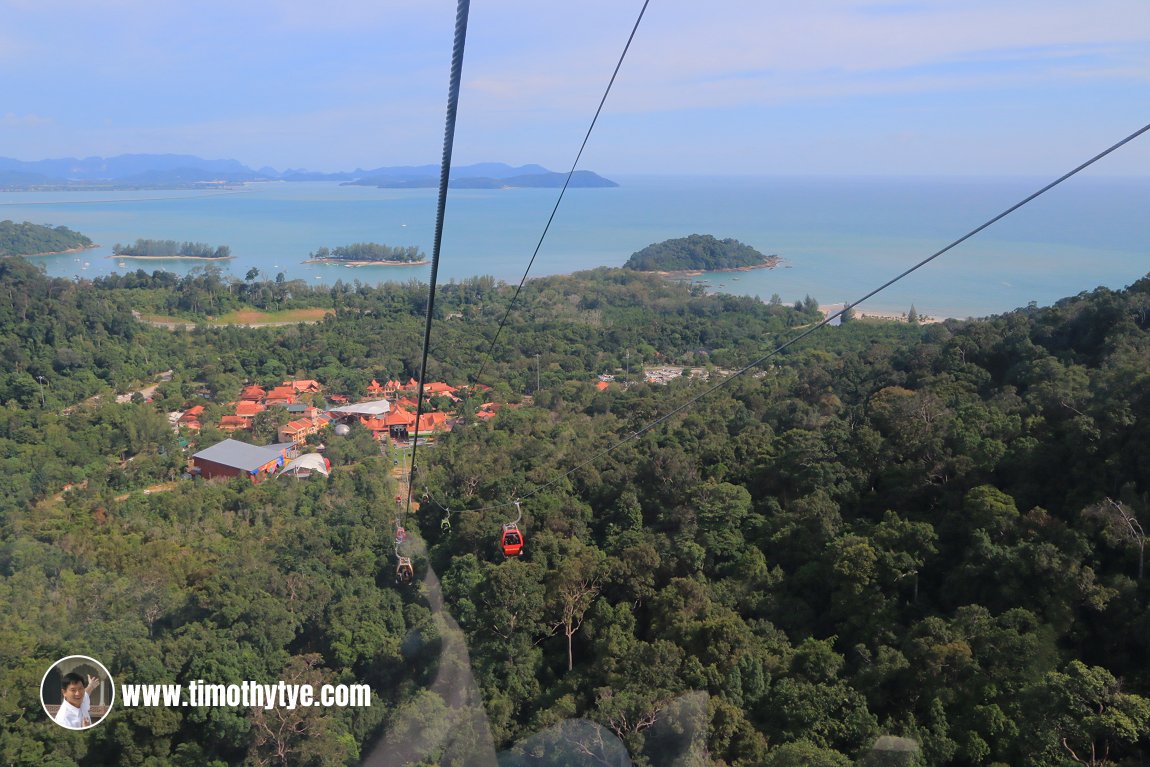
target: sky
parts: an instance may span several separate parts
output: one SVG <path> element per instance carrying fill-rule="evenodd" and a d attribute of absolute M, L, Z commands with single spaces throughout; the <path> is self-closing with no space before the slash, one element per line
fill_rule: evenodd
<path fill-rule="evenodd" d="M 765 0 L 652 0 L 579 167 L 610 175 L 645 174 L 866 175 L 1058 175 L 1150 122 L 1150 8 L 1146 0 L 822 0 L 806 3 Z M 0 0 L 0 155 L 23 160 L 143 153 L 184 153 L 263 166 L 329 171 L 439 162 L 456 4 L 453 0 Z M 471 7 L 454 162 L 538 163 L 561 172 L 569 169 L 641 7 L 643 0 L 474 0 Z M 1150 175 L 1150 133 L 1092 169 L 1096 175 Z"/>

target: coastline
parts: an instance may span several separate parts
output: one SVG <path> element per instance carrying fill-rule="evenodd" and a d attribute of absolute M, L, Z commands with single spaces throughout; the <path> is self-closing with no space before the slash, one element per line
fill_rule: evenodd
<path fill-rule="evenodd" d="M 46 252 L 31 254 L 17 254 L 5 256 L 6 258 L 17 257 L 29 258 L 36 257 L 43 257 L 59 255 L 65 255 L 73 253 L 80 253 L 92 249 L 99 248 L 100 244 L 95 244 L 84 246 L 80 246 L 61 251 Z"/>
<path fill-rule="evenodd" d="M 867 319 L 900 322 L 909 322 L 907 311 L 900 313 L 896 312 L 853 308 L 854 319 Z M 955 319 L 950 317 L 939 317 L 918 312 L 917 323 L 925 325 L 939 323 L 947 319 Z M 841 303 L 820 305 L 819 309 L 826 317 L 841 310 L 845 304 Z"/>
<path fill-rule="evenodd" d="M 125 255 L 114 255 L 106 256 L 110 259 L 123 260 L 131 259 L 134 260 L 185 260 L 208 261 L 223 261 L 235 259 L 235 256 L 217 257 L 175 256 L 147 256 Z"/>
<path fill-rule="evenodd" d="M 400 261 L 359 261 L 339 259 L 309 259 L 302 262 L 304 264 L 322 264 L 341 265 L 358 267 L 369 266 L 424 266 L 431 262 L 427 260 L 410 262 Z"/>
<path fill-rule="evenodd" d="M 760 269 L 774 269 L 783 263 L 784 259 L 777 255 L 769 255 L 762 263 L 753 265 L 711 270 L 689 270 L 657 271 L 651 272 L 661 276 L 674 278 L 695 277 L 707 274 L 728 273 L 754 271 Z"/>

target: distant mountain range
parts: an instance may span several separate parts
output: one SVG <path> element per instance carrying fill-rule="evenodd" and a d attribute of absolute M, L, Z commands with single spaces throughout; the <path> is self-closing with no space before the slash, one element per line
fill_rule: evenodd
<path fill-rule="evenodd" d="M 292 169 L 281 172 L 269 167 L 253 170 L 233 159 L 209 160 L 190 155 L 164 154 L 128 154 L 107 158 L 97 157 L 25 161 L 0 157 L 0 189 L 70 188 L 182 188 L 218 184 L 232 184 L 256 181 L 338 181 L 346 184 L 392 188 L 425 188 L 439 185 L 439 165 L 399 166 L 331 173 Z M 450 186 L 462 188 L 557 187 L 563 184 L 567 174 L 553 172 L 534 164 L 515 167 L 501 163 L 481 163 L 453 168 Z M 616 183 L 589 171 L 576 171 L 571 180 L 571 187 L 615 187 Z"/>

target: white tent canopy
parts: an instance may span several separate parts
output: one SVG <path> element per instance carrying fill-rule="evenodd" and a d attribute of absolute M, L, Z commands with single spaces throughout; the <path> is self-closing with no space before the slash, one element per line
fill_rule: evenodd
<path fill-rule="evenodd" d="M 302 471 L 316 471 L 321 473 L 325 476 L 329 476 L 330 472 L 326 465 L 323 456 L 317 453 L 309 453 L 300 456 L 286 464 L 279 474 L 296 473 Z"/>
<path fill-rule="evenodd" d="M 377 416 L 390 412 L 391 406 L 388 400 L 377 400 L 346 405 L 334 408 L 327 412 L 335 414 Z"/>

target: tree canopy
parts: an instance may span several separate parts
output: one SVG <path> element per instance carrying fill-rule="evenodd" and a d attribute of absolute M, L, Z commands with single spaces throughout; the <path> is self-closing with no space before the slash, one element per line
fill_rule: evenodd
<path fill-rule="evenodd" d="M 326 392 L 359 395 L 369 381 L 417 376 L 427 287 L 415 284 L 308 286 L 291 281 L 225 280 L 210 268 L 186 278 L 144 271 L 88 281 L 52 279 L 18 258 L 0 263 L 0 344 L 9 365 L 0 380 L 0 763 L 18 765 L 179 765 L 460 764 L 497 750 L 506 764 L 770 765 L 1127 765 L 1150 756 L 1150 589 L 1142 559 L 1150 512 L 1150 278 L 982 320 L 930 324 L 854 323 L 823 330 L 649 429 L 644 428 L 818 316 L 814 308 L 710 294 L 631 271 L 607 270 L 530 281 L 508 321 L 509 341 L 493 349 L 482 400 L 464 401 L 456 428 L 421 453 L 417 508 L 409 519 L 417 586 L 394 586 L 395 454 L 357 426 L 347 438 L 329 438 L 330 479 L 208 482 L 181 479 L 187 455 L 165 414 L 198 402 L 216 413 L 249 382 L 272 386 L 291 376 L 322 380 Z M 122 708 L 81 739 L 47 725 L 37 694 L 46 667 L 81 646 L 125 683 L 299 681 L 371 684 L 372 707 L 269 713 L 236 708 Z M 427 380 L 469 381 L 514 289 L 477 277 L 440 287 Z M 323 322 L 274 328 L 210 327 L 175 332 L 135 321 L 131 311 L 172 304 L 193 319 L 238 301 L 329 306 Z M 524 556 L 504 561 L 495 543 L 521 498 Z M 644 365 L 679 365 L 689 373 L 660 386 L 643 380 Z M 170 371 L 150 398 L 114 399 Z M 474 416 L 481 401 L 499 404 L 493 419 Z"/>
<path fill-rule="evenodd" d="M 0 221 L 0 257 L 29 256 L 63 252 L 75 249 L 92 247 L 93 243 L 89 238 L 64 226 L 39 225 L 28 222 L 18 223 L 8 220 Z"/>
<path fill-rule="evenodd" d="M 173 240 L 137 239 L 134 244 L 129 245 L 115 244 L 112 252 L 117 256 L 134 257 L 220 259 L 226 259 L 231 257 L 230 248 L 226 246 L 213 247 L 205 243 L 187 242 L 180 242 Z"/>
<path fill-rule="evenodd" d="M 733 269 L 766 265 L 769 258 L 752 247 L 731 238 L 718 239 L 711 235 L 693 234 L 687 237 L 672 239 L 650 245 L 632 254 L 623 268 L 641 271 L 671 271 L 692 270 L 709 271 Z"/>
<path fill-rule="evenodd" d="M 309 254 L 309 259 L 316 260 L 389 262 L 408 263 L 424 262 L 426 256 L 417 246 L 396 247 L 375 243 L 356 243 L 331 249 L 323 247 Z"/>

